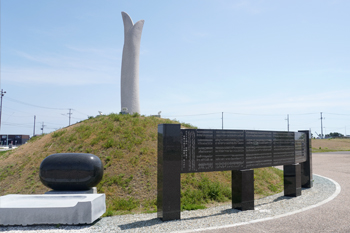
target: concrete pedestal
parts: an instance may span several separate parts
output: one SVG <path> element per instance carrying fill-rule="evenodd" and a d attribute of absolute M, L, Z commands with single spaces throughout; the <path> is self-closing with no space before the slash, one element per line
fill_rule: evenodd
<path fill-rule="evenodd" d="M 234 209 L 238 209 L 243 211 L 246 210 L 254 210 L 254 170 L 246 169 L 248 170 L 242 170 L 238 171 L 234 170 L 232 172 L 232 208 Z"/>
<path fill-rule="evenodd" d="M 287 196 L 296 197 L 301 195 L 301 165 L 299 164 L 295 164 L 291 165 L 284 165 L 283 171 L 284 173 L 284 196 Z"/>
<path fill-rule="evenodd" d="M 100 217 L 106 211 L 105 194 L 71 194 L 57 195 L 53 194 L 47 195 L 21 195 L 16 194 L 12 195 L 8 195 L 0 197 L 0 225 L 24 225 L 47 224 L 67 224 L 71 225 L 80 224 L 90 224 Z"/>

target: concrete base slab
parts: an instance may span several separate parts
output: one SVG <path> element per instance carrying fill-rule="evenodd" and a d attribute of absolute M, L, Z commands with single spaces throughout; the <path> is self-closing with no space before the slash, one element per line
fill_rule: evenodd
<path fill-rule="evenodd" d="M 106 211 L 105 194 L 66 194 L 58 195 L 54 194 L 46 195 L 29 195 L 13 194 L 13 195 L 0 196 L 0 225 L 23 225 L 46 224 L 90 224 L 100 217 Z"/>

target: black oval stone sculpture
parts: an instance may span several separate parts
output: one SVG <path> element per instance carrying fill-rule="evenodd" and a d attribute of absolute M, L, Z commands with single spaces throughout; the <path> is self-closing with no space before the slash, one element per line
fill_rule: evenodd
<path fill-rule="evenodd" d="M 101 180 L 103 176 L 103 165 L 101 161 L 97 156 L 92 154 L 78 153 L 59 153 L 50 155 L 43 160 L 40 166 L 40 172 L 39 176 L 41 181 L 45 186 L 55 190 L 66 191 L 74 191 L 87 190 L 97 185 Z"/>

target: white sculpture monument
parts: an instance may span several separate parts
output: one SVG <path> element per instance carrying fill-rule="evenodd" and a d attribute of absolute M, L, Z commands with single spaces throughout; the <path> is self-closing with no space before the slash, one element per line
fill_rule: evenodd
<path fill-rule="evenodd" d="M 136 113 L 140 114 L 139 93 L 139 61 L 140 47 L 141 35 L 144 23 L 144 20 L 140 20 L 134 24 L 132 20 L 128 14 L 122 11 L 122 15 L 124 26 L 124 43 L 122 59 L 121 72 L 121 108 L 126 108 L 130 114 Z"/>

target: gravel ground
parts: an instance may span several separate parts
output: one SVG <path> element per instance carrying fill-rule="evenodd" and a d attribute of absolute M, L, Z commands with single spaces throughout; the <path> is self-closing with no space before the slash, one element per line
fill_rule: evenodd
<path fill-rule="evenodd" d="M 247 211 L 232 210 L 229 204 L 214 207 L 202 210 L 188 211 L 181 212 L 181 220 L 163 222 L 157 218 L 156 213 L 148 214 L 125 215 L 102 218 L 93 225 L 71 226 L 52 226 L 48 225 L 28 226 L 0 227 L 0 231 L 19 232 L 113 232 L 190 232 L 205 228 L 219 228 L 226 225 L 239 225 L 251 222 L 263 221 L 263 219 L 270 219 L 274 217 L 283 216 L 299 211 L 303 209 L 308 209 L 329 198 L 337 192 L 337 184 L 330 180 L 320 176 L 314 175 L 314 187 L 310 189 L 303 189 L 301 196 L 294 198 L 288 197 L 284 197 L 282 193 L 260 199 L 255 201 L 255 210 Z"/>

